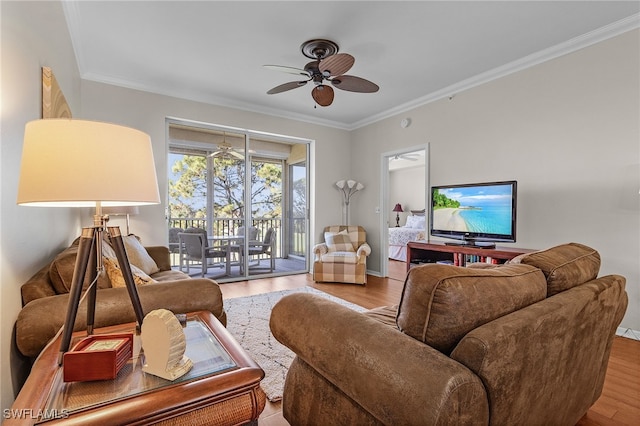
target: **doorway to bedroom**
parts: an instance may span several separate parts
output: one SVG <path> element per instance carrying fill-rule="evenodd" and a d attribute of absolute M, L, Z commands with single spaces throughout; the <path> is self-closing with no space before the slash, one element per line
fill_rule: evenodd
<path fill-rule="evenodd" d="M 410 241 L 427 239 L 428 233 L 428 215 L 427 194 L 429 186 L 428 179 L 428 145 L 420 147 L 415 147 L 383 154 L 383 198 L 382 206 L 384 214 L 383 219 L 381 249 L 381 275 L 395 280 L 404 281 L 406 274 L 406 244 Z"/>

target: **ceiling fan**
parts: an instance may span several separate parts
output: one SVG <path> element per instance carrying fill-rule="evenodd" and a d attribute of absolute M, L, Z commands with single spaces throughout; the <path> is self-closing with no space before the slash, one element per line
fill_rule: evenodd
<path fill-rule="evenodd" d="M 217 146 L 217 150 L 208 155 L 211 157 L 224 157 L 228 158 L 230 157 L 234 157 L 243 161 L 245 156 L 240 153 L 230 144 L 226 140 L 226 134 L 223 133 L 223 142 Z"/>
<path fill-rule="evenodd" d="M 265 68 L 276 70 L 298 75 L 305 76 L 306 80 L 288 82 L 270 89 L 266 94 L 276 94 L 304 86 L 308 81 L 313 81 L 315 85 L 311 94 L 316 103 L 321 106 L 328 106 L 332 104 L 334 97 L 334 91 L 326 82 L 337 88 L 348 91 L 363 93 L 371 93 L 379 91 L 379 86 L 372 82 L 362 78 L 344 74 L 354 65 L 355 57 L 345 53 L 338 53 L 339 47 L 335 42 L 323 39 L 314 39 L 306 42 L 301 45 L 303 55 L 314 60 L 305 65 L 304 69 L 275 65 L 264 65 Z"/>
<path fill-rule="evenodd" d="M 416 161 L 417 161 L 420 156 L 416 154 L 399 154 L 401 155 L 396 155 L 390 158 L 391 161 L 401 160 Z"/>

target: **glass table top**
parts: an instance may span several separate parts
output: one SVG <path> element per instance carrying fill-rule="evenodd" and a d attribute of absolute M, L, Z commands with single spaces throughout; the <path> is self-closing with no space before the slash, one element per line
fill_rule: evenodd
<path fill-rule="evenodd" d="M 209 329 L 201 320 L 196 317 L 187 321 L 183 329 L 186 339 L 186 349 L 185 354 L 193 363 L 191 370 L 183 376 L 173 381 L 168 380 L 146 373 L 142 369 L 144 362 L 144 353 L 140 351 L 136 354 L 135 347 L 139 347 L 139 343 L 134 343 L 134 355 L 120 371 L 115 379 L 111 380 L 64 383 L 63 378 L 63 369 L 58 367 L 44 413 L 68 413 L 104 403 L 110 402 L 180 383 L 227 371 L 236 368 L 236 364 L 228 353 Z M 138 335 L 133 339 L 139 339 Z"/>

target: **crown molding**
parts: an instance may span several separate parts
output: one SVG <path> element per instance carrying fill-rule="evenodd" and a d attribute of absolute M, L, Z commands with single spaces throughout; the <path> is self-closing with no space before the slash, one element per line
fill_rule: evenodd
<path fill-rule="evenodd" d="M 526 69 L 579 50 L 636 29 L 640 28 L 640 14 L 635 14 L 626 18 L 546 49 L 537 52 L 475 76 L 444 88 L 435 92 L 359 121 L 352 124 L 348 130 L 354 130 L 394 116 L 441 99 L 450 97 L 461 92 Z"/>
<path fill-rule="evenodd" d="M 630 31 L 640 28 L 640 14 L 638 13 L 613 23 L 546 49 L 534 53 L 517 60 L 472 77 L 408 102 L 353 123 L 348 123 L 322 119 L 308 115 L 284 111 L 277 109 L 257 106 L 253 104 L 197 93 L 187 93 L 149 86 L 108 76 L 88 73 L 79 47 L 76 43 L 79 38 L 80 13 L 76 2 L 62 2 L 64 12 L 81 78 L 87 80 L 152 93 L 250 112 L 263 114 L 280 118 L 294 120 L 316 125 L 351 131 L 406 112 L 506 76 L 571 53 Z"/>

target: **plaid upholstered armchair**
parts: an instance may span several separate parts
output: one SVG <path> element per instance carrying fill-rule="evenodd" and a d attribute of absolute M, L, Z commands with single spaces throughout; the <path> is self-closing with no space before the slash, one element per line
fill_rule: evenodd
<path fill-rule="evenodd" d="M 366 284 L 366 259 L 372 250 L 366 241 L 366 230 L 360 226 L 335 225 L 326 227 L 323 234 L 325 242 L 313 246 L 314 257 L 313 276 L 315 282 L 335 282 L 361 284 Z"/>

